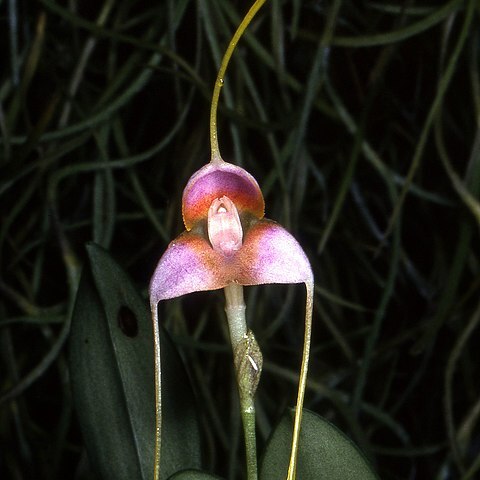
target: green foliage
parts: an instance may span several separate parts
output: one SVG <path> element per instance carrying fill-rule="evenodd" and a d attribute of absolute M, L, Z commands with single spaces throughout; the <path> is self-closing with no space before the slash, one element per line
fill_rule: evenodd
<path fill-rule="evenodd" d="M 223 88 L 218 119 L 220 145 L 224 159 L 243 166 L 257 178 L 265 195 L 267 214 L 291 230 L 309 255 L 317 279 L 311 365 L 305 406 L 328 419 L 358 444 L 382 479 L 425 478 L 472 479 L 479 475 L 479 337 L 480 55 L 478 1 L 409 2 L 269 0 L 252 24 L 232 59 Z M 99 273 L 79 275 L 91 267 L 85 244 L 92 241 L 111 252 L 145 298 L 149 277 L 168 242 L 182 231 L 181 193 L 188 177 L 209 159 L 208 120 L 211 94 L 220 58 L 248 5 L 230 0 L 198 0 L 75 2 L 70 1 L 1 2 L 0 151 L 0 478 L 48 480 L 92 478 L 84 455 L 91 442 L 80 428 L 79 392 L 72 399 L 69 352 L 70 321 L 77 296 L 105 322 L 108 304 L 121 296 L 100 302 Z M 160 317 L 184 360 L 197 399 L 204 470 L 231 479 L 245 478 L 242 437 L 221 295 L 209 292 L 160 305 Z M 284 411 L 294 405 L 302 338 L 303 295 L 301 287 L 271 286 L 246 289 L 247 313 L 266 362 L 257 394 L 259 452 Z M 91 335 L 110 332 L 103 322 L 88 331 Z M 101 355 L 116 369 L 111 345 Z M 150 349 L 138 365 L 149 374 Z M 119 397 L 123 411 L 128 414 L 127 399 Z"/>
<path fill-rule="evenodd" d="M 220 478 L 215 476 L 208 474 L 204 472 L 192 470 L 187 471 L 183 471 L 176 474 L 171 477 L 170 476 L 170 480 L 214 480 Z"/>
<path fill-rule="evenodd" d="M 378 479 L 362 454 L 350 440 L 333 425 L 321 417 L 305 409 L 303 413 L 297 473 L 297 478 L 304 480 L 374 480 Z M 260 471 L 260 480 L 276 480 L 282 478 L 288 466 L 289 453 L 293 424 L 293 417 L 289 412 L 282 419 L 273 432 L 266 449 Z"/>
<path fill-rule="evenodd" d="M 153 455 L 155 419 L 154 402 L 153 339 L 150 315 L 145 303 L 132 286 L 126 275 L 100 247 L 90 244 L 88 248 L 90 268 L 85 271 L 80 284 L 73 316 L 70 347 L 70 368 L 73 395 L 89 458 L 100 478 L 107 480 L 151 479 L 153 475 Z M 165 365 L 163 369 L 163 420 L 162 477 L 166 478 L 180 469 L 200 466 L 200 440 L 193 393 L 177 352 L 163 331 L 162 355 Z"/>

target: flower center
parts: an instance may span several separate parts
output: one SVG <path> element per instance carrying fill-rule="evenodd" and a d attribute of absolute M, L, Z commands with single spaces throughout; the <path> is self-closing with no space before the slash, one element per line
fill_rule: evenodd
<path fill-rule="evenodd" d="M 243 232 L 237 209 L 232 201 L 228 197 L 224 196 L 214 200 L 211 204 L 208 213 L 208 221 L 207 226 L 209 239 L 213 249 L 227 256 L 231 256 L 242 247 Z"/>

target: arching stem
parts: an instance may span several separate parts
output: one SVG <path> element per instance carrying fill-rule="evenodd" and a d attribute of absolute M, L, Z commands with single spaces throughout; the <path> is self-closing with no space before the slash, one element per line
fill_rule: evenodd
<path fill-rule="evenodd" d="M 154 369 L 155 407 L 155 435 L 154 458 L 154 480 L 160 480 L 160 465 L 161 443 L 162 402 L 161 395 L 161 368 L 160 345 L 160 341 L 158 317 L 158 305 L 155 303 L 150 303 L 153 327 L 154 345 Z"/>
<path fill-rule="evenodd" d="M 243 19 L 231 40 L 222 60 L 218 73 L 214 88 L 212 99 L 210 117 L 210 132 L 211 154 L 211 163 L 219 163 L 223 161 L 219 149 L 217 127 L 217 113 L 220 90 L 224 83 L 225 73 L 231 57 L 240 38 L 249 24 L 266 0 L 256 0 Z"/>
<path fill-rule="evenodd" d="M 304 397 L 305 392 L 309 358 L 310 352 L 311 333 L 313 309 L 313 302 L 314 286 L 313 282 L 305 283 L 306 289 L 306 303 L 305 322 L 304 345 L 299 383 L 294 425 L 290 461 L 287 474 L 287 480 L 295 480 L 296 476 L 296 470 L 301 423 Z"/>

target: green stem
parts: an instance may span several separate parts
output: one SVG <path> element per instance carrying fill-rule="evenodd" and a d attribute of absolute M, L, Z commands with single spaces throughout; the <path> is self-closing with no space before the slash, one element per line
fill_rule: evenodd
<path fill-rule="evenodd" d="M 252 332 L 247 330 L 243 292 L 243 286 L 233 283 L 225 287 L 226 307 L 225 307 L 234 357 L 234 363 L 236 372 L 244 434 L 247 468 L 247 480 L 258 480 L 257 463 L 254 395 L 260 376 L 262 365 L 261 354 Z"/>
<path fill-rule="evenodd" d="M 234 351 L 241 342 L 243 341 L 247 334 L 247 329 L 245 313 L 245 306 L 243 294 L 243 286 L 233 283 L 224 288 L 226 300 L 225 310 L 227 317 L 231 340 L 232 346 Z"/>
<path fill-rule="evenodd" d="M 240 397 L 242 419 L 244 430 L 247 467 L 247 480 L 257 480 L 257 462 L 256 443 L 255 420 L 255 410 L 253 396 L 248 398 L 244 398 Z"/>

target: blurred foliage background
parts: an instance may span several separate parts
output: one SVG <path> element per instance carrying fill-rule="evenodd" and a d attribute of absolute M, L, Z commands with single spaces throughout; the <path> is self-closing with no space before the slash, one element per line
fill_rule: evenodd
<path fill-rule="evenodd" d="M 310 257 L 316 278 L 314 333 L 306 406 L 332 421 L 356 441 L 384 479 L 475 479 L 480 475 L 480 295 L 479 233 L 480 211 L 480 6 L 475 0 L 385 2 L 270 0 L 260 12 L 233 57 L 222 92 L 219 120 L 220 144 L 224 159 L 243 166 L 257 178 L 265 195 L 267 216 L 282 223 L 296 236 Z M 93 1 L 89 0 L 0 1 L 0 160 L 0 477 L 4 479 L 79 479 L 88 469 L 70 390 L 67 364 L 69 323 L 87 242 L 94 241 L 109 250 L 146 296 L 149 278 L 165 246 L 182 230 L 181 193 L 190 175 L 209 160 L 208 126 L 210 99 L 219 61 L 249 2 L 234 0 Z M 195 388 L 203 427 L 206 468 L 231 479 L 242 478 L 244 472 L 241 429 L 221 292 L 207 292 L 161 304 L 162 321 L 180 348 Z M 294 404 L 303 334 L 303 291 L 300 286 L 267 286 L 247 288 L 247 315 L 263 351 L 265 366 L 257 397 L 259 446 L 286 408 Z"/>

